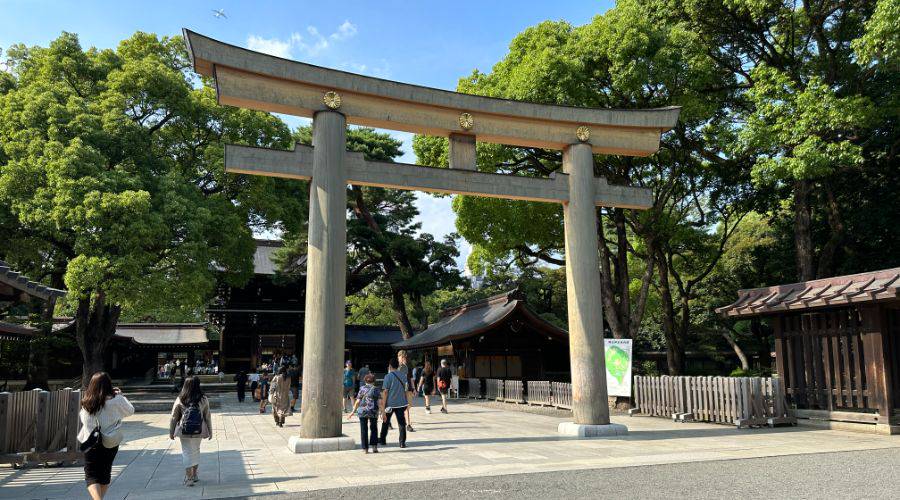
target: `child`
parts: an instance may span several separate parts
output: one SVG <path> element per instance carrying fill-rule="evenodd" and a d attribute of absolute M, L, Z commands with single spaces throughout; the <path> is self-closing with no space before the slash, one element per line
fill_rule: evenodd
<path fill-rule="evenodd" d="M 352 419 L 353 414 L 357 413 L 360 421 L 361 437 L 361 443 L 365 453 L 369 453 L 369 445 L 371 444 L 374 453 L 378 453 L 378 436 L 377 419 L 383 405 L 380 389 L 374 386 L 375 378 L 374 374 L 369 373 L 364 376 L 365 385 L 360 388 L 348 419 Z"/>

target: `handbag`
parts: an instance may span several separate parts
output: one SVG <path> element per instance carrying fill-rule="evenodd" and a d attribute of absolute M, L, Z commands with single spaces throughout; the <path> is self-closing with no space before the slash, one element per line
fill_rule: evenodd
<path fill-rule="evenodd" d="M 82 443 L 80 443 L 79 448 L 81 452 L 85 452 L 93 448 L 99 444 L 101 444 L 101 430 L 98 421 L 98 424 L 91 432 L 88 438 Z"/>

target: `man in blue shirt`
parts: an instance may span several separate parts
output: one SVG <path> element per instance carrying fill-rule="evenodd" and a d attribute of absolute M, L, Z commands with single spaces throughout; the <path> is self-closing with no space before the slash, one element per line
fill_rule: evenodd
<path fill-rule="evenodd" d="M 389 373 L 385 376 L 382 387 L 383 397 L 385 397 L 385 406 L 384 423 L 381 430 L 379 440 L 382 445 L 386 445 L 386 441 L 389 428 L 388 424 L 392 415 L 396 417 L 399 433 L 399 438 L 400 448 L 406 448 L 406 424 L 405 411 L 409 404 L 407 397 L 407 374 L 399 368 L 399 364 L 396 358 L 392 358 L 389 363 Z"/>

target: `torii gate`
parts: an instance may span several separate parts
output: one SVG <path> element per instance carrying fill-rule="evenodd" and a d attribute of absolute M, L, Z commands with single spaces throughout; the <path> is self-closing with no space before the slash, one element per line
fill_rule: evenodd
<path fill-rule="evenodd" d="M 301 437 L 290 440 L 295 453 L 352 448 L 352 438 L 341 435 L 342 406 L 339 401 L 343 355 L 346 265 L 346 184 L 560 203 L 564 206 L 565 243 L 570 355 L 574 423 L 560 424 L 560 433 L 583 437 L 627 433 L 625 426 L 610 424 L 606 387 L 596 205 L 642 209 L 652 206 L 651 192 L 645 189 L 608 185 L 605 179 L 594 177 L 592 153 L 643 156 L 657 152 L 661 133 L 675 126 L 680 110 L 676 107 L 642 110 L 593 109 L 548 105 L 463 94 L 368 77 L 284 59 L 226 44 L 184 29 L 184 36 L 195 71 L 215 79 L 219 103 L 313 118 L 313 147 L 298 145 L 293 152 L 228 145 L 225 161 L 228 172 L 311 180 L 306 294 Z M 448 137 L 450 146 L 450 169 L 363 160 L 362 154 L 346 152 L 346 123 Z M 563 172 L 546 179 L 475 172 L 475 139 L 494 143 L 563 150 Z"/>

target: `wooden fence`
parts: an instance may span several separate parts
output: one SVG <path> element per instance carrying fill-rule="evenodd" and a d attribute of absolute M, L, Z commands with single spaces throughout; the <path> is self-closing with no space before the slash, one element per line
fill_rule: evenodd
<path fill-rule="evenodd" d="M 485 379 L 486 395 L 486 399 L 501 400 L 505 400 L 505 388 L 504 381 L 499 379 Z"/>
<path fill-rule="evenodd" d="M 525 389 L 523 381 L 519 380 L 504 380 L 504 401 L 511 403 L 522 404 L 526 403 L 525 394 Z"/>
<path fill-rule="evenodd" d="M 635 408 L 630 412 L 672 418 L 677 421 L 698 421 L 731 424 L 741 427 L 784 424 L 796 422 L 787 407 L 782 381 L 777 378 L 745 377 L 731 377 L 635 376 L 633 385 Z"/>
<path fill-rule="evenodd" d="M 11 393 L 0 393 L 0 463 L 9 463 L 15 465 L 64 461 L 78 461 L 81 457 L 77 444 L 78 418 L 80 391 L 68 389 L 49 392 L 39 390 Z"/>
<path fill-rule="evenodd" d="M 526 402 L 531 405 L 548 406 L 553 406 L 553 401 L 551 395 L 551 386 L 549 381 L 528 381 L 526 385 Z"/>

